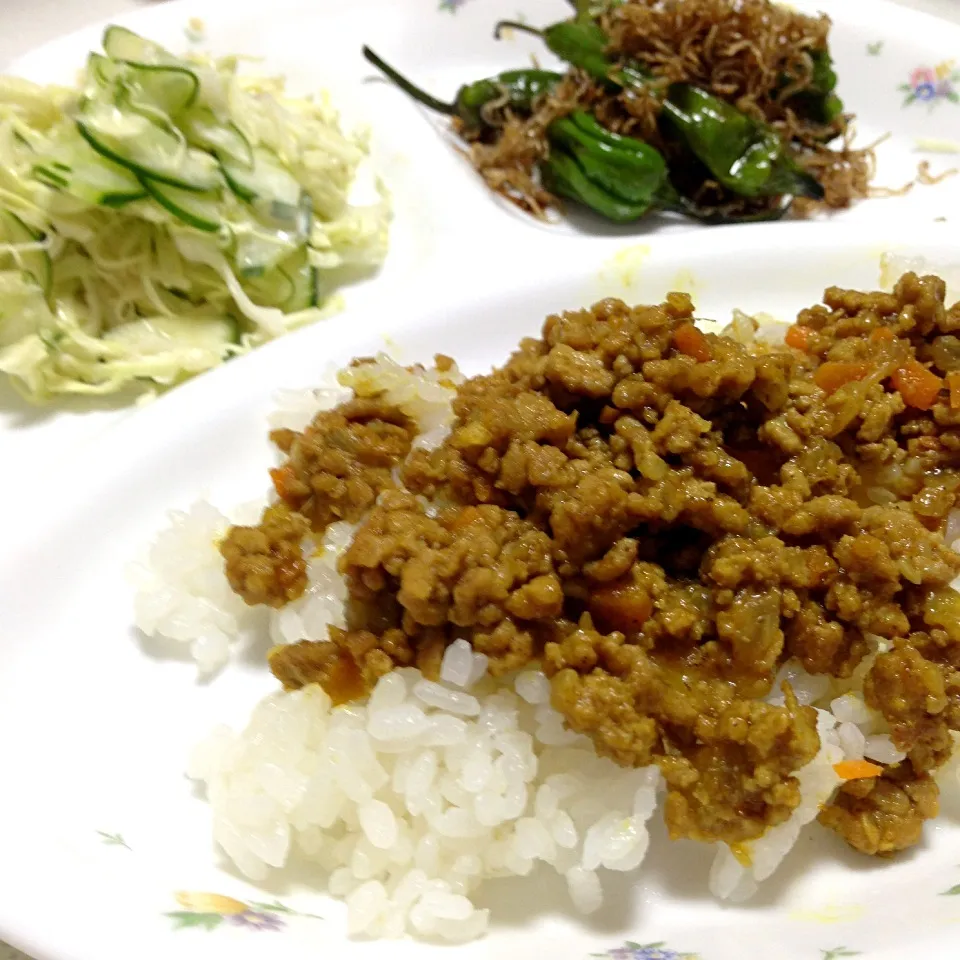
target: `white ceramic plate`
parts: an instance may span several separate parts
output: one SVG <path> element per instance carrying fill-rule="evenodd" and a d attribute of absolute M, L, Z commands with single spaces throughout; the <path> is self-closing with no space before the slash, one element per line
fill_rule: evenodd
<path fill-rule="evenodd" d="M 582 216 L 546 228 L 494 199 L 437 130 L 441 127 L 398 91 L 381 82 L 362 82 L 374 74 L 359 54 L 365 41 L 440 96 L 452 95 L 461 83 L 528 62 L 530 53 L 544 54 L 537 40 L 519 35 L 497 44 L 490 35 L 497 19 L 522 17 L 539 25 L 570 15 L 566 0 L 364 0 L 350 4 L 327 0 L 177 0 L 117 19 L 177 50 L 187 45 L 185 26 L 195 16 L 206 24 L 205 49 L 263 56 L 269 69 L 284 73 L 301 89 L 329 86 L 337 102 L 373 124 L 378 159 L 395 196 L 397 214 L 390 257 L 382 276 L 362 289 L 350 291 L 353 303 L 381 302 L 388 311 L 400 299 L 462 268 L 465 288 L 492 284 L 500 263 L 523 255 L 546 234 L 567 235 L 591 244 L 601 233 L 656 239 L 665 233 L 705 228 L 687 223 L 664 224 L 654 218 L 630 228 L 615 228 Z M 953 61 L 960 46 L 960 27 L 875 0 L 797 0 L 796 5 L 809 10 L 826 9 L 835 20 L 831 41 L 846 106 L 860 116 L 860 139 L 867 143 L 888 132 L 893 136 L 879 149 L 878 185 L 900 186 L 916 177 L 918 161 L 929 160 L 934 175 L 960 163 L 960 156 L 927 152 L 933 141 L 960 150 L 960 89 Z M 0 477 L 0 488 L 12 498 L 32 474 L 123 414 L 106 401 L 77 401 L 42 410 L 26 407 L 0 379 L 0 457 L 34 467 Z M 955 210 L 960 202 L 960 176 L 933 187 L 916 187 L 907 197 L 864 203 L 834 219 L 871 225 L 907 219 L 928 223 Z M 91 48 L 98 47 L 102 24 L 44 46 L 14 63 L 11 70 L 38 80 L 70 82 Z M 757 244 L 783 224 L 760 225 Z"/>
<path fill-rule="evenodd" d="M 440 282 L 434 295 L 406 304 L 388 316 L 373 308 L 298 332 L 193 382 L 120 423 L 70 467 L 19 504 L 16 524 L 5 528 L 0 574 L 3 640 L 0 659 L 0 935 L 43 960 L 109 960 L 270 956 L 274 960 L 322 956 L 347 959 L 389 955 L 404 960 L 445 953 L 467 958 L 586 960 L 589 955 L 628 960 L 820 960 L 859 955 L 872 960 L 956 958 L 956 922 L 960 917 L 958 850 L 960 828 L 949 805 L 917 850 L 891 861 L 869 860 L 852 853 L 822 828 L 812 827 L 756 900 L 744 906 L 719 905 L 705 892 L 711 851 L 692 842 L 672 843 L 658 830 L 639 878 L 607 875 L 604 911 L 588 921 L 569 915 L 561 882 L 492 881 L 481 898 L 494 909 L 493 932 L 486 940 L 460 948 L 427 947 L 409 942 L 357 943 L 345 940 L 343 908 L 306 888 L 308 877 L 282 874 L 264 890 L 245 883 L 211 847 L 208 809 L 182 774 L 190 746 L 216 722 L 241 723 L 259 697 L 274 687 L 261 650 L 249 650 L 208 685 L 197 684 L 194 667 L 134 635 L 124 568 L 164 522 L 164 513 L 206 495 L 225 508 L 264 494 L 270 461 L 264 418 L 276 388 L 309 386 L 328 365 L 387 347 L 404 362 L 428 359 L 438 350 L 456 355 L 470 374 L 501 361 L 522 335 L 536 333 L 546 313 L 611 296 L 654 303 L 669 289 L 684 287 L 696 296 L 699 315 L 726 321 L 733 306 L 790 319 L 832 283 L 870 287 L 877 283 L 880 250 L 893 247 L 960 262 L 960 243 L 946 227 L 930 228 L 918 239 L 846 228 L 788 225 L 770 233 L 763 248 L 751 226 L 710 233 L 663 239 L 654 247 L 599 240 L 594 246 L 542 237 L 535 272 L 506 263 L 486 290 L 474 283 L 467 296 Z M 205 892 L 288 909 L 259 931 L 214 919 L 211 928 L 176 929 L 177 891 Z"/>

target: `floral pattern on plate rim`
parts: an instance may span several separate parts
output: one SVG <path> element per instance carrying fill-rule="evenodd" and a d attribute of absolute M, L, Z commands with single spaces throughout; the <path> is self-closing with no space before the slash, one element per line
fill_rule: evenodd
<path fill-rule="evenodd" d="M 667 947 L 663 941 L 641 944 L 627 940 L 621 947 L 612 948 L 603 953 L 594 954 L 590 956 L 604 960 L 701 960 L 700 955 L 686 952 L 678 952 Z"/>
<path fill-rule="evenodd" d="M 898 90 L 906 95 L 902 106 L 906 107 L 916 102 L 927 102 L 929 110 L 944 100 L 955 104 L 960 103 L 960 94 L 955 87 L 960 81 L 960 72 L 954 68 L 955 61 L 948 60 L 931 67 L 921 66 L 912 71 L 908 82 L 898 86 Z"/>
<path fill-rule="evenodd" d="M 176 901 L 183 909 L 165 913 L 174 923 L 173 929 L 200 928 L 211 931 L 225 924 L 250 930 L 259 930 L 275 932 L 283 930 L 289 917 L 300 917 L 322 920 L 320 916 L 300 912 L 292 909 L 277 901 L 270 903 L 246 902 L 216 893 L 181 891 L 175 894 Z"/>
<path fill-rule="evenodd" d="M 958 883 L 945 890 L 941 892 L 940 896 L 960 896 L 960 883 Z"/>
<path fill-rule="evenodd" d="M 703 960 L 700 954 L 679 952 L 667 947 L 663 941 L 645 944 L 627 941 L 620 947 L 612 948 L 603 953 L 590 955 L 598 960 Z M 821 960 L 839 960 L 859 956 L 861 952 L 842 946 L 821 950 Z"/>
<path fill-rule="evenodd" d="M 107 846 L 117 846 L 122 847 L 131 852 L 132 849 L 120 833 L 110 833 L 105 831 L 97 830 L 96 833 L 100 838 L 102 843 Z"/>

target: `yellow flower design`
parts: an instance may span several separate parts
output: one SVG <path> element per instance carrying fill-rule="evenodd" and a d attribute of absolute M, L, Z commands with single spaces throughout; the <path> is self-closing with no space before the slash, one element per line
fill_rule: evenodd
<path fill-rule="evenodd" d="M 232 898 L 214 893 L 180 891 L 175 894 L 176 902 L 186 910 L 205 913 L 211 913 L 223 916 L 238 915 L 247 912 L 249 908 L 247 904 Z"/>
<path fill-rule="evenodd" d="M 952 72 L 955 61 L 950 60 L 948 61 L 943 61 L 935 67 L 935 75 L 938 80 L 942 80 L 948 78 Z"/>
<path fill-rule="evenodd" d="M 823 924 L 831 924 L 849 922 L 859 919 L 866 912 L 866 908 L 859 904 L 836 904 L 828 903 L 816 908 L 804 910 L 798 910 L 791 913 L 791 919 Z"/>

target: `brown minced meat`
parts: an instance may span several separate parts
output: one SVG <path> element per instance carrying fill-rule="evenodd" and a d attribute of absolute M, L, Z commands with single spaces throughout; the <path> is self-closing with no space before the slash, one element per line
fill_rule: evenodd
<path fill-rule="evenodd" d="M 944 544 L 943 532 L 960 486 L 960 306 L 945 307 L 943 281 L 906 273 L 891 294 L 828 289 L 822 303 L 800 313 L 786 347 L 756 346 L 696 329 L 689 297 L 672 293 L 661 305 L 630 307 L 615 299 L 546 319 L 540 339 L 525 339 L 503 367 L 464 382 L 456 394 L 452 433 L 435 451 L 409 450 L 415 425 L 372 399 L 321 414 L 304 433 L 279 436 L 289 460 L 274 474 L 281 505 L 267 511 L 258 538 L 238 527 L 223 546 L 231 581 L 248 602 L 276 603 L 296 591 L 288 539 L 341 518 L 363 521 L 340 565 L 350 587 L 346 630 L 271 651 L 271 668 L 288 689 L 317 681 L 337 703 L 360 697 L 395 666 L 415 665 L 435 677 L 446 645 L 462 637 L 487 656 L 494 677 L 536 662 L 551 680 L 553 704 L 571 728 L 591 737 L 598 752 L 625 766 L 657 763 L 669 787 L 665 813 L 671 836 L 743 844 L 789 817 L 801 799 L 795 774 L 819 748 L 814 708 L 799 705 L 788 687 L 783 707 L 765 702 L 780 664 L 793 657 L 812 673 L 847 679 L 868 655 L 864 694 L 907 757 L 870 777 L 847 781 L 819 819 L 866 854 L 888 853 L 914 844 L 939 803 L 933 773 L 947 760 L 960 719 L 960 596 L 948 587 L 960 571 L 960 558 Z"/>

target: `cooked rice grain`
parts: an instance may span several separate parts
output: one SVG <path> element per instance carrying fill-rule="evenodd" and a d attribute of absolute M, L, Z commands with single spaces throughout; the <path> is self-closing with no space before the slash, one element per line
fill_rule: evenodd
<path fill-rule="evenodd" d="M 599 908 L 602 896 L 598 870 L 633 871 L 640 865 L 649 844 L 646 823 L 656 808 L 657 769 L 625 769 L 597 756 L 589 740 L 571 734 L 565 745 L 552 745 L 539 735 L 563 724 L 542 699 L 543 683 L 528 671 L 515 681 L 519 693 L 483 681 L 468 691 L 450 684 L 427 682 L 415 668 L 395 671 L 379 681 L 368 703 L 335 708 L 319 686 L 273 695 L 259 703 L 246 730 L 236 734 L 222 728 L 198 748 L 190 762 L 189 775 L 207 784 L 216 841 L 247 876 L 260 881 L 298 850 L 326 870 L 329 893 L 346 901 L 351 935 L 398 936 L 407 933 L 453 941 L 471 940 L 486 930 L 489 912 L 477 909 L 470 898 L 484 879 L 526 875 L 541 861 L 565 877 L 574 904 L 585 913 Z M 464 672 L 455 662 L 464 651 L 452 645 L 446 655 L 443 673 Z"/>
<path fill-rule="evenodd" d="M 201 673 L 208 674 L 221 668 L 228 659 L 231 645 L 260 615 L 231 590 L 225 575 L 218 545 L 230 525 L 230 520 L 208 502 L 200 501 L 185 511 L 171 511 L 169 527 L 158 534 L 143 560 L 130 565 L 128 573 L 135 590 L 134 605 L 134 624 L 146 635 L 187 643 Z"/>

